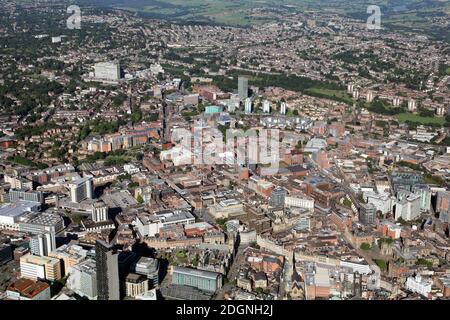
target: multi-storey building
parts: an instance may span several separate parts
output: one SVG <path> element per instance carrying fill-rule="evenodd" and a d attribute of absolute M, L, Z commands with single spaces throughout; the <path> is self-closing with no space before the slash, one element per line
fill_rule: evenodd
<path fill-rule="evenodd" d="M 227 199 L 219 202 L 213 205 L 209 206 L 209 212 L 215 219 L 222 218 L 230 218 L 244 214 L 244 207 L 242 203 L 238 200 L 236 199 Z"/>
<path fill-rule="evenodd" d="M 420 214 L 420 209 L 421 195 L 411 194 L 405 198 L 401 200 L 396 202 L 395 215 L 395 219 L 397 220 L 401 217 L 403 220 L 408 221 L 415 220 Z"/>
<path fill-rule="evenodd" d="M 42 256 L 47 256 L 50 252 L 56 248 L 56 238 L 54 233 L 44 233 L 33 236 L 30 240 L 30 250 L 33 255 Z"/>
<path fill-rule="evenodd" d="M 250 98 L 246 98 L 245 101 L 244 106 L 244 110 L 246 114 L 248 114 L 252 113 L 252 99 Z"/>
<path fill-rule="evenodd" d="M 450 191 L 439 191 L 437 192 L 436 211 L 439 212 L 450 212 Z"/>
<path fill-rule="evenodd" d="M 130 297 L 134 297 L 145 294 L 149 289 L 149 283 L 148 279 L 144 276 L 139 274 L 131 273 L 129 274 L 128 274 L 125 280 L 125 292 L 126 296 Z"/>
<path fill-rule="evenodd" d="M 29 279 L 36 281 L 36 280 L 41 279 L 53 281 L 61 279 L 61 265 L 59 259 L 48 257 L 41 257 L 28 254 L 20 257 L 20 265 L 21 277 Z"/>
<path fill-rule="evenodd" d="M 152 215 L 146 214 L 142 214 L 137 216 L 135 221 L 138 230 L 142 236 L 148 236 L 153 237 L 158 234 L 160 229 L 167 226 L 172 225 L 181 224 L 185 225 L 187 224 L 191 224 L 195 222 L 195 218 L 189 211 L 185 210 L 162 210 Z"/>
<path fill-rule="evenodd" d="M 0 229 L 3 229 L 19 231 L 20 227 L 19 225 L 22 218 L 30 213 L 38 212 L 41 206 L 40 202 L 35 202 L 20 200 L 13 203 L 6 204 L 0 207 Z"/>
<path fill-rule="evenodd" d="M 291 194 L 285 197 L 285 206 L 288 207 L 294 207 L 308 209 L 306 210 L 313 211 L 314 209 L 314 199 L 302 194 Z"/>
<path fill-rule="evenodd" d="M 431 293 L 432 281 L 428 279 L 424 279 L 419 275 L 415 276 L 417 277 L 408 277 L 406 283 L 406 287 L 407 289 L 420 294 L 423 296 L 428 297 L 429 293 Z"/>
<path fill-rule="evenodd" d="M 200 290 L 208 292 L 214 292 L 222 287 L 222 275 L 219 273 L 188 268 L 175 266 L 172 269 L 172 284 L 178 285 L 182 285 L 194 287 Z"/>
<path fill-rule="evenodd" d="M 414 185 L 412 188 L 412 193 L 420 195 L 420 207 L 421 211 L 427 212 L 430 210 L 431 206 L 431 198 L 432 194 L 431 189 L 428 185 L 424 184 L 417 184 L 419 185 Z"/>
<path fill-rule="evenodd" d="M 95 203 L 94 202 L 92 209 L 92 220 L 95 222 L 100 222 L 107 221 L 108 219 L 108 207 L 103 201 L 99 201 Z"/>
<path fill-rule="evenodd" d="M 113 251 L 113 246 L 102 241 L 98 240 L 95 245 L 97 277 L 97 288 L 98 300 L 119 300 L 120 298 L 119 267 L 118 260 L 118 253 Z"/>
<path fill-rule="evenodd" d="M 384 214 L 392 212 L 393 204 L 394 200 L 389 193 L 375 194 L 377 193 L 367 193 L 369 194 L 365 194 L 366 200 L 367 198 L 367 203 L 372 204 L 375 206 L 376 210 L 381 212 L 384 216 Z"/>
<path fill-rule="evenodd" d="M 91 177 L 86 177 L 84 178 L 72 181 L 68 184 L 68 186 L 70 190 L 71 201 L 77 203 L 78 203 L 86 199 L 93 199 L 94 196 L 93 191 L 94 187 L 93 186 L 93 178 Z"/>
<path fill-rule="evenodd" d="M 39 191 L 25 190 L 16 190 L 12 189 L 9 191 L 8 198 L 9 202 L 13 203 L 19 200 L 22 200 L 36 202 L 43 204 L 44 200 L 43 192 Z"/>
<path fill-rule="evenodd" d="M 271 105 L 269 101 L 267 100 L 266 99 L 263 103 L 263 112 L 266 113 L 270 113 L 271 109 Z"/>
<path fill-rule="evenodd" d="M 281 187 L 277 187 L 273 189 L 269 199 L 269 204 L 273 207 L 284 207 L 286 195 L 287 193 L 285 189 Z"/>
<path fill-rule="evenodd" d="M 238 79 L 238 92 L 239 98 L 242 100 L 246 100 L 244 99 L 248 98 L 248 78 L 241 76 L 239 76 Z"/>
<path fill-rule="evenodd" d="M 0 266 L 12 260 L 13 259 L 13 255 L 12 246 L 8 244 L 0 244 Z"/>
<path fill-rule="evenodd" d="M 156 259 L 145 257 L 141 257 L 137 263 L 136 264 L 134 270 L 135 273 L 139 274 L 144 275 L 148 278 L 149 282 L 149 288 L 153 288 L 159 285 L 159 261 Z"/>
<path fill-rule="evenodd" d="M 22 222 L 19 222 L 19 229 L 21 232 L 25 232 L 33 234 L 41 234 L 50 233 L 57 234 L 64 229 L 64 221 L 62 217 L 56 214 L 44 213 L 40 214 L 34 215 L 28 219 Z"/>
<path fill-rule="evenodd" d="M 287 111 L 287 106 L 286 102 L 281 102 L 280 107 L 280 114 L 285 115 Z"/>
<path fill-rule="evenodd" d="M 67 287 L 72 290 L 79 295 L 87 298 L 91 300 L 97 300 L 97 280 L 96 261 L 92 259 L 88 259 L 81 262 L 70 267 L 68 271 L 69 276 L 67 280 Z"/>
<path fill-rule="evenodd" d="M 87 255 L 87 251 L 80 246 L 75 244 L 65 244 L 50 252 L 47 256 L 61 260 L 63 264 L 63 275 L 67 275 L 71 267 L 75 266 L 81 262 L 85 259 Z"/>
<path fill-rule="evenodd" d="M 363 204 L 360 209 L 359 216 L 359 221 L 363 224 L 367 225 L 374 224 L 375 222 L 376 214 L 376 210 L 377 212 L 375 205 L 369 203 L 367 204 Z"/>

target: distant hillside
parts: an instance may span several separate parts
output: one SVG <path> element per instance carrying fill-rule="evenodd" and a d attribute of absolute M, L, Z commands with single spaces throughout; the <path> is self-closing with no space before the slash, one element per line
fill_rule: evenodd
<path fill-rule="evenodd" d="M 94 5 L 105 6 L 126 9 L 151 18 L 188 22 L 238 26 L 249 26 L 269 22 L 282 21 L 284 13 L 299 11 L 303 12 L 310 11 L 340 14 L 365 21 L 368 16 L 366 11 L 369 4 L 375 4 L 380 6 L 382 14 L 382 23 L 391 28 L 408 29 L 431 36 L 437 39 L 450 42 L 449 25 L 442 25 L 442 23 L 430 23 L 429 17 L 450 17 L 450 0 L 95 0 Z M 92 5 L 93 0 L 78 0 L 78 3 Z"/>

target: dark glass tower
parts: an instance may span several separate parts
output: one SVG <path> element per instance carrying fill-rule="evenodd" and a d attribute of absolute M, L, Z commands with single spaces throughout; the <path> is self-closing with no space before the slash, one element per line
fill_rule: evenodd
<path fill-rule="evenodd" d="M 108 244 L 103 241 L 97 241 L 95 246 L 96 256 L 97 280 L 97 286 L 98 300 L 120 300 L 120 289 L 118 265 L 118 254 L 113 251 L 112 245 Z"/>

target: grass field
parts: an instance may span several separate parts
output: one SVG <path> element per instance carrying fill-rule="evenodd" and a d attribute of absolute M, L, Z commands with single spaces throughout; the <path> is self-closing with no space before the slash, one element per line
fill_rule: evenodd
<path fill-rule="evenodd" d="M 317 88 L 306 89 L 304 93 L 309 94 L 315 96 L 326 98 L 328 98 L 332 100 L 342 101 L 352 105 L 353 102 L 352 97 L 344 91 L 342 90 L 336 90 Z"/>
<path fill-rule="evenodd" d="M 445 122 L 445 118 L 439 117 L 424 117 L 417 115 L 409 113 L 401 113 L 396 116 L 397 118 L 400 122 L 404 122 L 408 121 L 415 122 L 423 124 L 438 124 L 443 125 Z"/>

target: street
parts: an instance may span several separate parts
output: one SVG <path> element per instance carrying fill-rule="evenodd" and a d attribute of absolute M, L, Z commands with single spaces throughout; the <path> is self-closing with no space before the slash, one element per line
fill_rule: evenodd
<path fill-rule="evenodd" d="M 239 268 L 242 264 L 245 257 L 244 252 L 243 252 L 245 248 L 243 247 L 239 247 L 239 248 L 234 259 L 227 276 L 229 282 L 223 285 L 223 287 L 216 293 L 215 300 L 223 300 L 223 297 L 225 293 L 231 291 L 235 286 L 233 281 L 237 279 Z"/>

